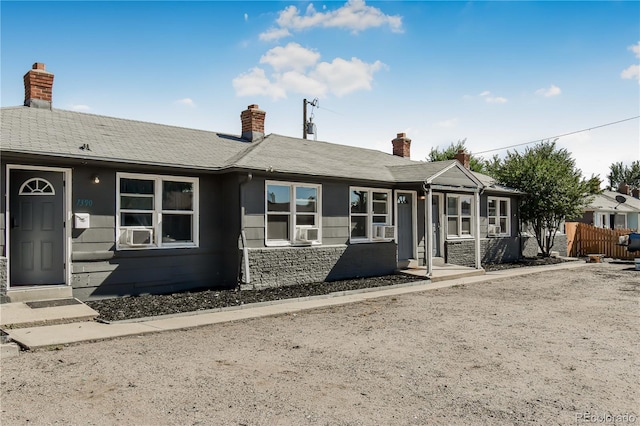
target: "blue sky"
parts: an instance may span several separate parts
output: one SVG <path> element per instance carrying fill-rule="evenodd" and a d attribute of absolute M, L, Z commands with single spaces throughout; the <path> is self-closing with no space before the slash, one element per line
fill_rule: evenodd
<path fill-rule="evenodd" d="M 34 62 L 43 62 L 55 76 L 53 102 L 55 108 L 231 133 L 240 134 L 240 111 L 255 103 L 267 112 L 265 132 L 302 137 L 302 99 L 319 99 L 319 107 L 312 110 L 318 139 L 391 152 L 391 140 L 402 131 L 412 140 L 412 159 L 423 160 L 432 147 L 443 147 L 464 137 L 471 152 L 478 153 L 602 125 L 640 115 L 640 2 L 424 2 L 420 1 L 366 2 L 360 0 L 319 2 L 270 1 L 130 2 L 1 2 L 1 106 L 21 105 L 24 99 L 22 77 Z M 604 179 L 612 162 L 640 160 L 640 120 L 636 119 L 560 138 L 557 144 L 571 152 L 584 175 L 598 174 Z M 481 155 L 505 155 L 504 149 Z"/>

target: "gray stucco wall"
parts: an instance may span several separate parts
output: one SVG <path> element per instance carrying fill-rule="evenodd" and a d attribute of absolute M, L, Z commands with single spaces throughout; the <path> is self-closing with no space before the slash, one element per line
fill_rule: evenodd
<path fill-rule="evenodd" d="M 248 250 L 251 283 L 242 285 L 242 289 L 257 289 L 336 280 L 348 278 L 373 276 L 391 274 L 396 270 L 396 257 L 397 247 L 395 243 L 369 243 L 346 245 L 307 247 L 290 247 L 256 248 Z"/>

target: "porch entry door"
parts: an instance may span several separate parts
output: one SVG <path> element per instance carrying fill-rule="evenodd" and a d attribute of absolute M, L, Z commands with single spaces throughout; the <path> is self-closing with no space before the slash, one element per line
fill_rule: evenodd
<path fill-rule="evenodd" d="M 12 170 L 10 174 L 10 216 L 9 220 L 10 246 L 10 285 L 44 285 L 65 283 L 64 264 L 64 200 L 63 173 L 59 172 L 28 170 Z"/>
<path fill-rule="evenodd" d="M 413 223 L 413 198 L 412 193 L 407 193 L 399 192 L 396 194 L 397 212 L 398 260 L 401 261 L 411 259 L 414 257 L 414 246 Z"/>
<path fill-rule="evenodd" d="M 432 240 L 433 244 L 432 251 L 432 257 L 441 257 L 441 252 L 440 248 L 441 244 L 440 219 L 440 197 L 434 194 L 432 197 Z"/>

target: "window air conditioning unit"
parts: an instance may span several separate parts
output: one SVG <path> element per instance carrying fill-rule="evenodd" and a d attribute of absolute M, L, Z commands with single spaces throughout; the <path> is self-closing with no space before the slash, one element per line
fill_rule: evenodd
<path fill-rule="evenodd" d="M 319 240 L 319 228 L 313 227 L 297 227 L 296 232 L 296 241 L 301 242 L 308 243 Z"/>
<path fill-rule="evenodd" d="M 382 225 L 375 225 L 374 228 L 374 238 L 377 239 L 384 239 L 386 240 L 395 238 L 395 228 L 394 226 Z"/>
<path fill-rule="evenodd" d="M 126 229 L 126 244 L 130 246 L 147 246 L 153 244 L 153 229 Z"/>
<path fill-rule="evenodd" d="M 488 225 L 488 235 L 491 236 L 498 236 L 500 233 L 500 226 L 498 225 Z"/>

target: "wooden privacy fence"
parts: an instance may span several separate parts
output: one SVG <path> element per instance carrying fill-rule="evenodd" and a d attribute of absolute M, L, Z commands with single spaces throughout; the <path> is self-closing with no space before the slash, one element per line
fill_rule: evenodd
<path fill-rule="evenodd" d="M 590 254 L 603 254 L 607 257 L 619 259 L 633 259 L 639 255 L 627 251 L 626 247 L 617 245 L 619 236 L 627 235 L 637 231 L 630 229 L 610 229 L 598 228 L 587 224 L 575 222 L 566 222 L 567 244 L 567 252 L 569 256 L 576 257 L 586 256 Z"/>

